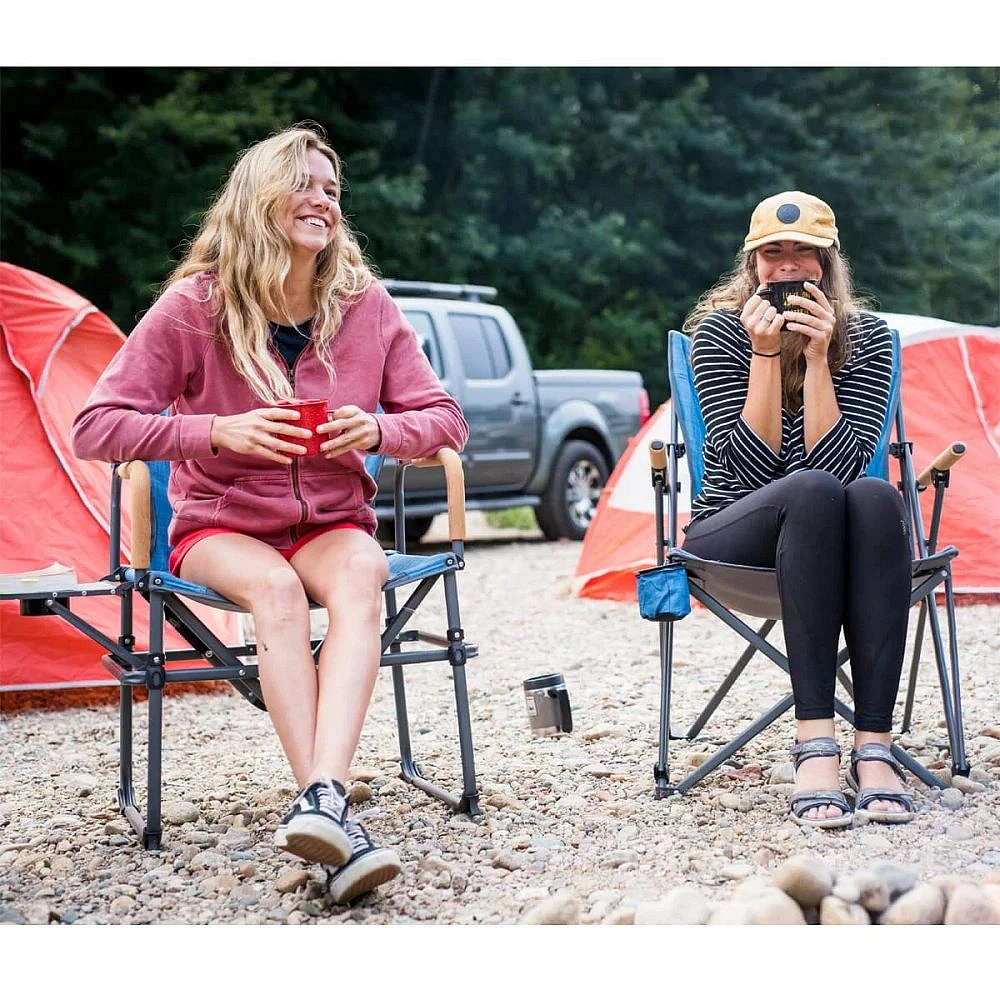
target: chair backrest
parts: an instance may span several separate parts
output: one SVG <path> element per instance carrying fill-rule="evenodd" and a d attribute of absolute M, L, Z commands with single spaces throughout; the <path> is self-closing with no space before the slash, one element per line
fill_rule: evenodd
<path fill-rule="evenodd" d="M 691 338 L 680 331 L 670 330 L 668 340 L 668 370 L 672 405 L 683 435 L 689 472 L 691 479 L 691 498 L 696 497 L 701 492 L 704 475 L 704 460 L 703 455 L 706 433 L 706 428 L 695 386 L 693 368 L 691 362 Z M 888 479 L 889 446 L 897 408 L 900 404 L 901 388 L 901 351 L 898 331 L 892 329 L 892 366 L 888 406 L 877 446 L 865 474 L 872 477 Z"/>
<path fill-rule="evenodd" d="M 168 529 L 172 514 L 172 508 L 169 501 L 167 491 L 171 463 L 167 461 L 152 461 L 148 463 L 150 475 L 152 532 L 150 559 L 150 569 L 166 572 L 172 547 L 168 541 Z M 379 454 L 368 454 L 365 459 L 365 467 L 372 479 L 377 481 L 386 456 Z"/>

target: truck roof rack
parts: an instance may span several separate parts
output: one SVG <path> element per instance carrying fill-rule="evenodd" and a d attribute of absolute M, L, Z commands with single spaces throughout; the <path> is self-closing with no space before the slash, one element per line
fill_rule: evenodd
<path fill-rule="evenodd" d="M 498 293 L 495 287 L 489 286 L 389 279 L 382 279 L 382 284 L 392 296 L 421 296 L 443 298 L 477 302 L 489 302 L 495 300 Z"/>

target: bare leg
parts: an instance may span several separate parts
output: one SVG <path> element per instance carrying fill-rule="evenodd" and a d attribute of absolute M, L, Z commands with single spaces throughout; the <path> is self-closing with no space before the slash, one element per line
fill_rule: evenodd
<path fill-rule="evenodd" d="M 840 789 L 839 762 L 836 757 L 815 757 L 802 762 L 796 773 L 796 792 Z M 797 720 L 796 737 L 798 742 L 820 737 L 835 737 L 834 720 L 831 718 L 819 720 Z M 803 814 L 803 818 L 818 819 L 836 818 L 843 814 L 843 810 L 835 806 L 824 805 L 809 809 Z"/>
<path fill-rule="evenodd" d="M 273 547 L 245 535 L 226 534 L 207 537 L 194 545 L 183 561 L 182 570 L 184 578 L 211 588 L 247 608 L 253 616 L 256 631 L 259 677 L 268 712 L 299 787 L 305 786 L 312 773 L 317 697 L 317 678 L 309 643 L 309 608 L 304 588 L 294 569 Z"/>
<path fill-rule="evenodd" d="M 320 655 L 318 667 L 319 688 L 314 720 L 309 781 L 328 776 L 346 785 L 348 771 L 355 752 L 375 684 L 380 660 L 380 618 L 382 603 L 381 588 L 388 576 L 388 562 L 378 542 L 361 531 L 345 529 L 324 533 L 297 552 L 290 561 L 310 597 L 329 611 L 329 630 Z"/>

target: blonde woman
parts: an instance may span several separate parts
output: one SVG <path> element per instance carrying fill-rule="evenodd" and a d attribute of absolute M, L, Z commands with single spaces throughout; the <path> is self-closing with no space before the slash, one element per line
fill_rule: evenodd
<path fill-rule="evenodd" d="M 864 477 L 885 420 L 891 379 L 891 335 L 884 321 L 858 308 L 832 209 L 819 198 L 800 191 L 785 191 L 762 201 L 754 211 L 735 272 L 704 295 L 684 324 L 693 333 L 692 366 L 706 426 L 704 489 L 695 500 L 683 547 L 694 554 L 731 563 L 776 568 L 797 725 L 793 754 L 797 787 L 791 801 L 792 819 L 803 825 L 838 829 L 854 819 L 839 782 L 840 749 L 834 737 L 834 696 L 837 649 L 841 628 L 851 653 L 856 728 L 848 780 L 857 790 L 855 813 L 876 822 L 897 823 L 914 818 L 913 798 L 901 785 L 902 773 L 889 753 L 891 718 L 902 667 L 910 596 L 911 548 L 905 511 L 897 489 L 881 479 Z M 780 281 L 803 281 L 806 295 L 792 295 L 781 310 L 770 299 L 771 284 Z"/>
<path fill-rule="evenodd" d="M 377 452 L 405 459 L 427 456 L 443 446 L 462 449 L 469 429 L 457 403 L 442 389 L 407 322 L 365 262 L 340 209 L 340 159 L 317 128 L 295 126 L 260 142 L 241 153 L 183 261 L 101 378 L 73 425 L 73 447 L 79 457 L 104 461 L 170 459 L 172 572 L 219 592 L 250 610 L 256 628 L 260 680 L 268 711 L 300 791 L 277 828 L 275 846 L 327 867 L 333 901 L 344 902 L 398 875 L 401 863 L 393 851 L 375 846 L 364 829 L 348 817 L 345 784 L 375 683 L 380 657 L 381 591 L 388 564 L 375 536 L 374 483 L 363 467 L 366 453 Z M 310 431 L 290 424 L 297 413 L 273 404 L 295 398 L 325 398 L 332 417 L 315 431 L 323 440 L 319 456 L 305 455 Z M 331 625 L 316 669 L 310 652 L 309 598 L 326 607 Z"/>

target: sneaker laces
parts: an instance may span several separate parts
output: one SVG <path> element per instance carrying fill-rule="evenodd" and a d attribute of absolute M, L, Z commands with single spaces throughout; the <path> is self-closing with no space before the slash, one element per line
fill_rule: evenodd
<path fill-rule="evenodd" d="M 352 856 L 373 846 L 371 841 L 363 827 L 357 822 L 352 820 L 348 820 L 345 825 L 345 829 L 352 847 Z"/>
<path fill-rule="evenodd" d="M 340 795 L 331 780 L 317 783 L 317 804 L 320 809 L 338 818 L 343 810 L 344 802 L 344 797 Z"/>

